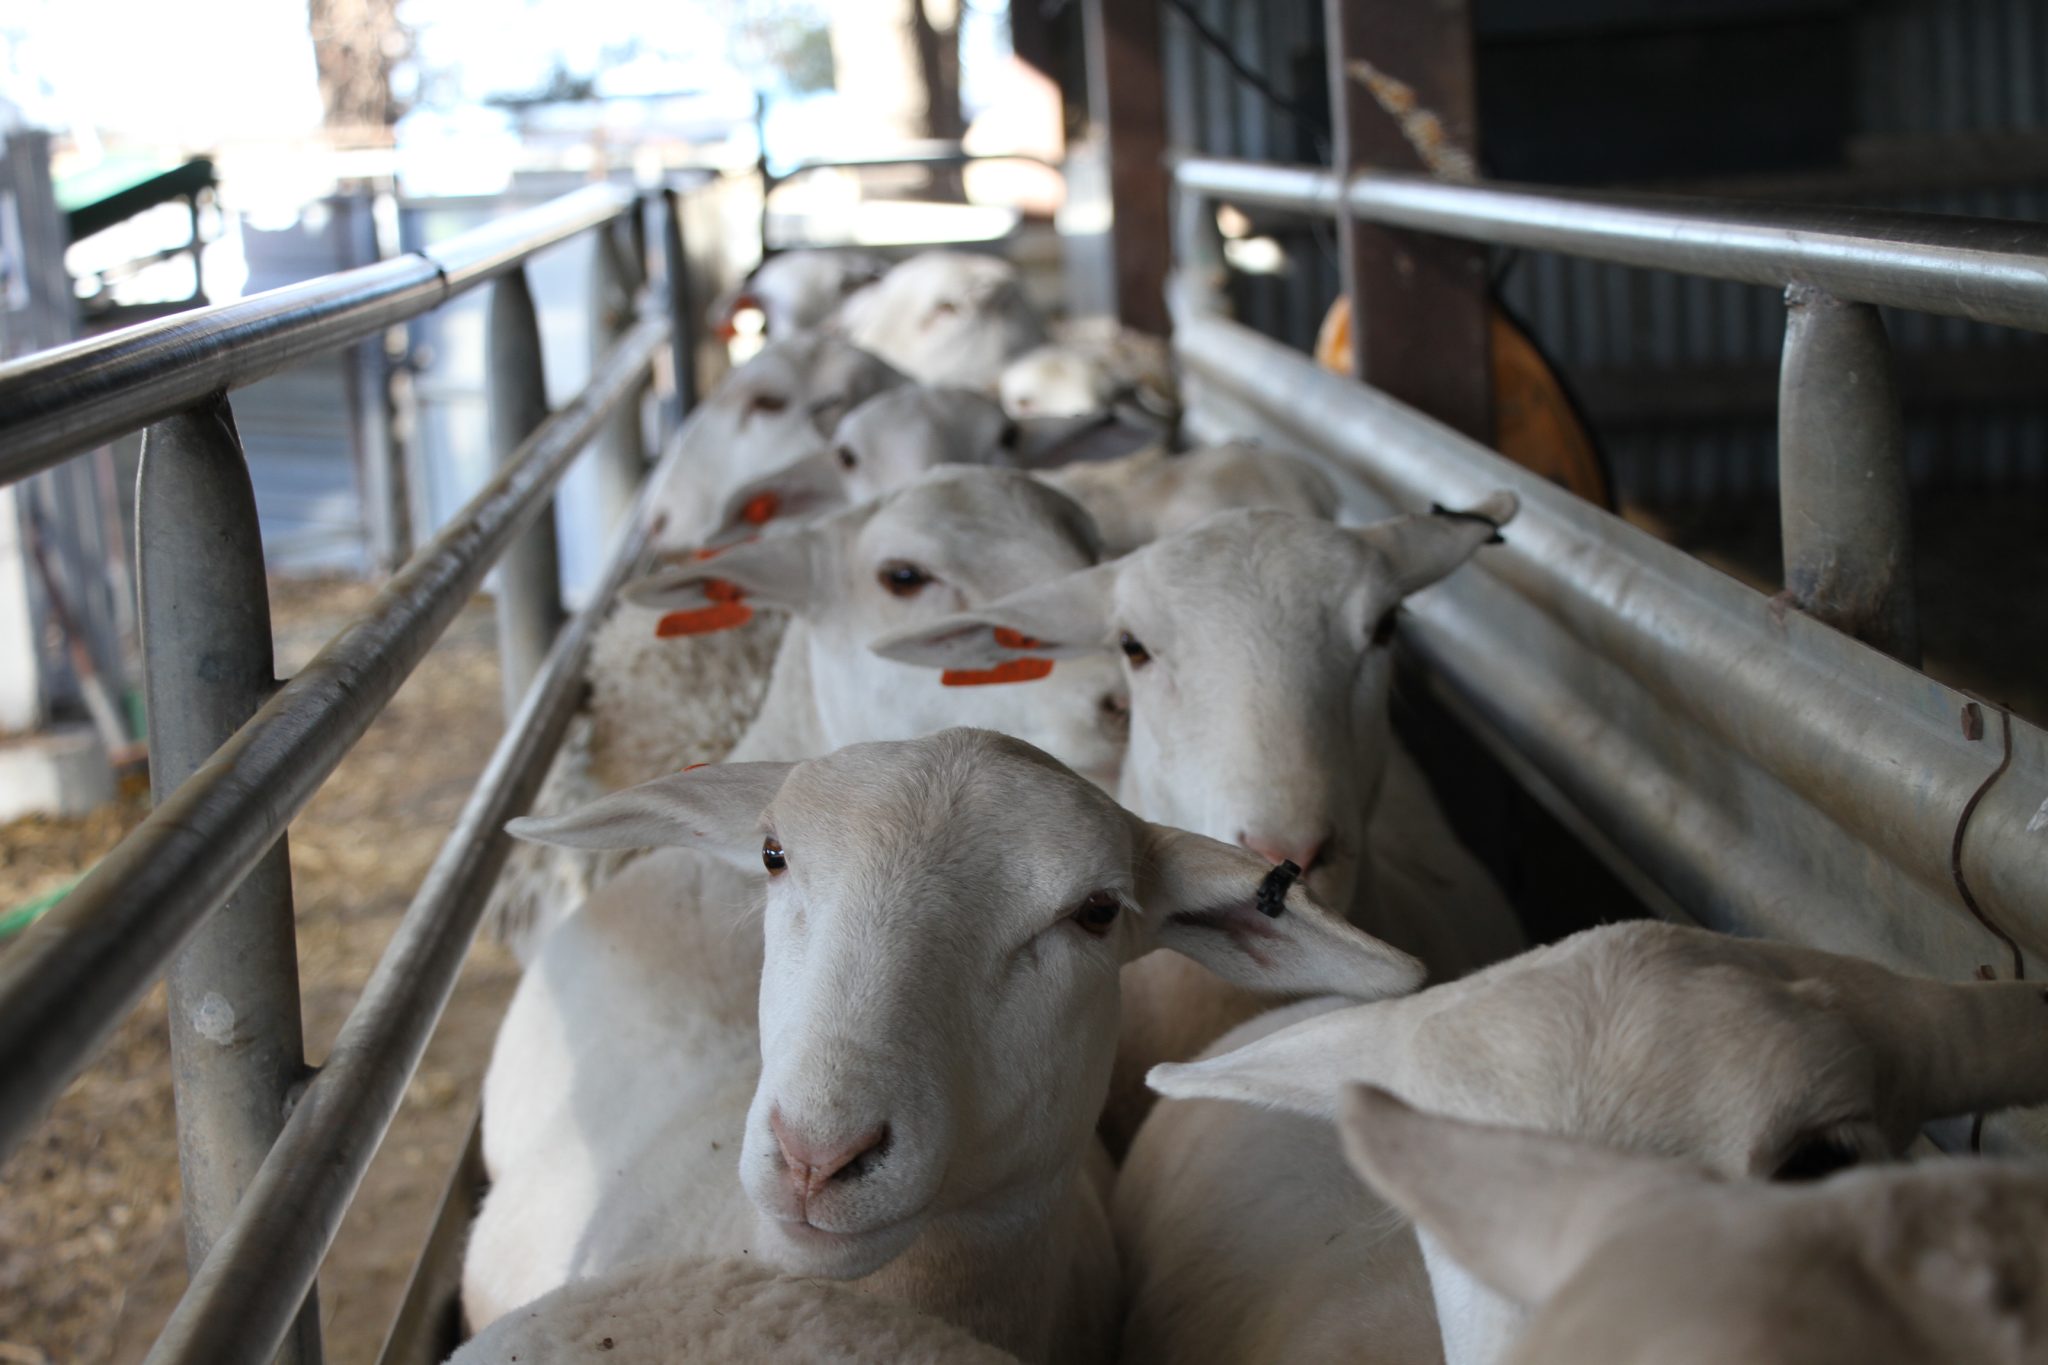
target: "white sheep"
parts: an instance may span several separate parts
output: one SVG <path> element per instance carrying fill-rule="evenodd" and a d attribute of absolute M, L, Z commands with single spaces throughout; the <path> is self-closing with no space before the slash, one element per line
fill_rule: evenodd
<path fill-rule="evenodd" d="M 848 249 L 799 249 L 776 253 L 759 263 L 742 281 L 721 295 L 708 310 L 707 319 L 715 333 L 728 340 L 734 335 L 736 315 L 751 308 L 763 314 L 764 334 L 772 340 L 820 329 L 846 299 L 881 278 L 889 268 L 889 261 L 878 253 Z"/>
<path fill-rule="evenodd" d="M 881 359 L 833 335 L 801 334 L 769 343 L 752 358 L 726 375 L 716 390 L 691 413 L 679 438 L 681 447 L 670 478 L 658 492 L 651 512 L 663 521 L 654 543 L 663 551 L 689 551 L 703 544 L 735 487 L 829 449 L 830 437 L 843 417 L 872 396 L 906 381 L 904 376 Z"/>
<path fill-rule="evenodd" d="M 1087 508 L 1102 530 L 1111 555 L 1121 554 L 1223 509 L 1266 506 L 1326 518 L 1334 517 L 1339 497 L 1328 478 L 1308 462 L 1247 443 L 1230 443 L 1174 455 L 1135 428 L 1093 419 L 1009 419 L 991 399 L 964 388 L 910 384 L 883 391 L 854 410 L 840 423 L 828 448 L 736 486 L 706 538 L 718 544 L 756 532 L 769 520 L 800 519 L 883 494 L 944 463 L 1029 468 Z M 1099 459 L 1099 449 L 1127 450 L 1135 440 L 1143 445 L 1129 454 Z"/>
<path fill-rule="evenodd" d="M 1014 466 L 1021 430 L 993 400 L 972 389 L 909 383 L 876 394 L 848 413 L 834 430 L 828 446 L 795 463 L 772 470 L 740 485 L 729 497 L 708 540 L 719 544 L 749 533 L 768 520 L 802 519 L 845 506 L 864 502 L 906 485 L 926 471 L 946 464 Z"/>
<path fill-rule="evenodd" d="M 1221 513 L 1108 564 L 875 644 L 886 657 L 933 666 L 990 667 L 1021 656 L 1059 660 L 1121 655 L 1129 684 L 1131 736 L 1118 791 L 1130 809 L 1294 863 L 1323 902 L 1340 908 L 1363 928 L 1420 956 L 1442 978 L 1515 953 L 1523 943 L 1514 915 L 1484 870 L 1455 838 L 1415 764 L 1390 733 L 1391 627 L 1402 600 L 1454 571 L 1514 515 L 1515 499 L 1501 492 L 1471 515 L 1403 517 L 1354 530 L 1270 509 Z M 1142 1076 L 1156 1062 L 1185 1059 L 1262 1006 L 1174 959 L 1160 958 L 1127 972 L 1122 1044 L 1105 1134 L 1119 1151 L 1151 1104 Z"/>
<path fill-rule="evenodd" d="M 987 730 L 950 730 L 915 741 L 860 745 L 799 764 L 731 763 L 642 784 L 566 817 L 514 822 L 514 833 L 587 847 L 666 846 L 607 885 L 564 932 L 592 918 L 637 925 L 635 942 L 591 957 L 619 990 L 652 980 L 675 1025 L 645 1059 L 616 1060 L 646 1039 L 616 1038 L 615 1076 L 582 1077 L 562 1129 L 597 1145 L 587 1160 L 553 1151 L 525 1178 L 493 1185 L 464 1263 L 465 1307 L 478 1325 L 562 1283 L 658 1257 L 743 1255 L 800 1275 L 861 1281 L 863 1289 L 944 1319 L 1030 1362 L 1111 1359 L 1121 1290 L 1091 1160 L 1114 1050 L 1120 963 L 1165 946 L 1246 987 L 1276 994 L 1331 990 L 1365 999 L 1415 987 L 1421 966 L 1317 905 L 1300 886 L 1278 888 L 1264 859 L 1245 850 L 1140 820 L 1038 749 Z M 758 872 L 762 938 L 738 930 L 753 898 L 711 898 L 682 865 L 713 860 Z M 539 1223 L 550 1183 L 598 1189 L 576 1222 Z M 758 1015 L 744 1008 L 754 964 L 760 964 Z M 674 958 L 647 949 L 656 935 L 674 939 Z"/>
<path fill-rule="evenodd" d="M 1325 474 L 1307 461 L 1246 442 L 1231 442 L 1174 455 L 1158 444 L 1117 459 L 1070 463 L 1040 475 L 1081 503 L 1095 519 L 1112 556 L 1127 553 L 1160 538 L 1190 528 L 1219 511 L 1264 508 L 1333 521 L 1339 506 L 1338 492 Z"/>
<path fill-rule="evenodd" d="M 913 378 L 926 383 L 972 387 L 993 394 L 1007 362 L 1046 341 L 1045 326 L 1025 296 L 1017 269 L 996 257 L 953 251 L 930 251 L 914 256 L 891 269 L 882 279 L 846 300 L 829 325 L 851 342 L 879 356 Z"/>
<path fill-rule="evenodd" d="M 763 612 L 743 629 L 689 640 L 654 639 L 644 620 L 614 612 L 597 629 L 585 673 L 592 699 L 573 722 L 534 803 L 535 811 L 566 810 L 602 792 L 691 762 L 721 759 L 752 720 L 764 696 L 783 628 L 780 613 Z M 687 556 L 703 543 L 736 484 L 823 453 L 841 418 L 868 398 L 905 382 L 900 373 L 835 337 L 801 336 L 773 342 L 730 374 L 693 413 L 680 437 L 681 447 L 650 513 L 662 519 L 652 542 L 666 556 Z M 558 908 L 575 904 L 616 867 L 617 859 L 595 859 L 545 847 L 515 847 L 486 907 L 491 932 L 524 960 Z M 776 508 L 760 505 L 734 512 L 758 524 L 772 520 Z"/>
<path fill-rule="evenodd" d="M 807 1362 L 811 1365 L 1014 1365 L 1017 1359 L 930 1315 L 823 1280 L 783 1276 L 766 1267 L 733 1260 L 689 1259 L 648 1263 L 599 1278 L 574 1282 L 502 1317 L 452 1356 L 448 1365 L 669 1365 L 673 1362 Z"/>
<path fill-rule="evenodd" d="M 1418 1107 L 1470 1121 L 1511 1125 L 1698 1161 L 1727 1179 L 1790 1180 L 1903 1153 L 1924 1121 L 2048 1099 L 2048 1035 L 2039 985 L 1937 982 L 1900 975 L 1859 959 L 1648 921 L 1596 928 L 1401 1001 L 1358 1007 L 1311 1001 L 1253 1020 L 1218 1042 L 1201 1062 L 1155 1068 L 1151 1081 L 1167 1097 L 1144 1124 L 1120 1173 L 1113 1217 L 1133 1276 L 1126 1359 L 1352 1360 L 1365 1341 L 1384 1341 L 1387 1364 L 1485 1365 L 1500 1359 L 1522 1326 L 1522 1311 L 1466 1272 L 1427 1236 L 1420 1243 L 1383 1200 L 1349 1178 L 1331 1121 L 1345 1083 L 1377 1084 Z"/>
<path fill-rule="evenodd" d="M 905 738 L 959 724 L 982 724 L 1032 741 L 1104 785 L 1113 784 L 1125 737 L 1121 681 L 1107 659 L 1064 666 L 1039 686 L 930 686 L 928 673 L 880 659 L 867 648 L 874 637 L 1088 567 L 1099 555 L 1093 526 L 1071 501 L 1018 472 L 959 467 L 939 470 L 879 501 L 628 586 L 618 617 L 648 641 L 674 612 L 684 628 L 717 627 L 707 634 L 663 639 L 664 646 L 714 638 L 749 611 L 772 610 L 791 617 L 759 714 L 728 756 L 736 760 L 805 758 L 864 740 Z M 627 853 L 577 853 L 606 860 L 581 894 L 538 907 L 519 945 L 528 968 L 506 1013 L 485 1078 L 482 1135 L 486 1169 L 497 1179 L 520 1163 L 548 1114 L 594 1072 L 576 1059 L 614 1033 L 658 1040 L 659 975 L 641 992 L 604 988 L 602 968 L 588 974 L 581 953 L 611 951 L 588 909 L 555 926 L 626 861 Z M 718 756 L 682 748 L 660 725 L 678 701 L 660 693 L 633 695 L 603 712 L 623 738 L 606 769 L 625 786 Z M 570 1039 L 595 1021 L 602 1027 L 572 1047 Z M 691 678 L 672 682 L 687 702 Z M 614 1077 L 619 1086 L 631 1085 L 629 1068 Z"/>
<path fill-rule="evenodd" d="M 1017 418 L 1074 416 L 1119 410 L 1171 433 L 1180 418 L 1180 402 L 1170 350 L 1165 340 L 1122 327 L 1110 318 L 1089 318 L 1054 324 L 1054 340 L 1013 359 L 999 377 L 998 390 L 1004 409 Z"/>
<path fill-rule="evenodd" d="M 1726 1181 L 1696 1164 L 1637 1155 L 1524 1130 L 1482 1126 L 1418 1112 L 1384 1091 L 1360 1085 L 1347 1098 L 1341 1119 L 1347 1153 L 1359 1173 L 1419 1223 L 1462 1267 L 1534 1315 L 1508 1359 L 1510 1365 L 1815 1365 L 1943 1365 L 1964 1359 L 1991 1365 L 2039 1365 L 2048 1359 L 2048 1280 L 2040 1250 L 2048 1236 L 2048 1173 L 2037 1163 L 1959 1159 L 1852 1172 L 1815 1184 L 1788 1186 Z"/>

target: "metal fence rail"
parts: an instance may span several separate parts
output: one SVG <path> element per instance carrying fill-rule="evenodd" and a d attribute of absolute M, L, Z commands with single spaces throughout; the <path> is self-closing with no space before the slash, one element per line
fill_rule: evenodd
<path fill-rule="evenodd" d="M 1213 200 L 1327 216 L 1341 214 L 1387 227 L 1785 289 L 1789 317 L 1780 389 L 1779 440 L 1787 586 L 1800 608 L 1908 662 L 1918 662 L 1905 441 L 1880 305 L 2048 332 L 2048 225 L 1934 215 L 1486 184 L 1453 184 L 1415 173 L 1371 170 L 1347 178 L 1316 168 L 1189 158 L 1175 172 L 1190 211 L 1183 218 L 1183 259 L 1211 260 L 1198 206 Z M 1354 299 L 1355 317 L 1369 318 L 1369 303 Z"/>
<path fill-rule="evenodd" d="M 662 360 L 684 373 L 692 335 L 678 195 L 661 195 L 666 286 L 648 290 L 646 201 L 614 186 L 594 186 L 419 253 L 112 334 L 0 367 L 0 480 L 19 478 L 146 423 L 137 517 L 156 808 L 0 961 L 0 1157 L 17 1145 L 167 965 L 191 1287 L 151 1360 L 317 1362 L 321 1347 L 311 1286 L 336 1228 L 444 1006 L 507 846 L 500 827 L 531 799 L 573 710 L 592 628 L 645 543 L 646 467 L 639 399 Z M 349 345 L 485 281 L 497 281 L 492 314 L 514 340 L 492 352 L 502 386 L 527 390 L 496 425 L 497 475 L 303 670 L 278 689 L 254 496 L 226 392 L 321 351 Z M 501 603 L 509 676 L 519 684 L 509 730 L 318 1076 L 302 1060 L 286 829 L 500 560 L 518 590 Z M 585 389 L 557 413 L 542 406 L 526 259 L 587 231 L 599 234 L 591 289 L 601 349 Z M 605 515 L 625 524 L 600 597 L 564 631 L 547 533 L 555 487 L 579 453 L 595 444 L 604 467 Z"/>
<path fill-rule="evenodd" d="M 1174 336 L 1191 395 L 1190 427 L 1203 435 L 1250 434 L 1322 456 L 1359 478 L 1382 508 L 1416 511 L 1510 486 L 1524 504 L 1503 548 L 1421 599 L 1412 638 L 1440 694 L 1514 774 L 1654 907 L 1720 928 L 1797 940 L 1947 977 L 2039 975 L 2048 949 L 2048 733 L 1917 672 L 1906 494 L 1888 347 L 1874 303 L 2048 330 L 2048 229 L 2038 225 L 1445 183 L 1372 170 L 1345 182 L 1325 170 L 1212 161 L 1182 161 L 1181 262 L 1214 267 L 1213 201 L 1318 214 L 1349 212 L 1387 225 L 1785 287 L 1790 318 L 1779 397 L 1788 602 L 1766 598 L 1400 402 L 1222 318 L 1212 296 L 1188 296 Z M 2048 1149 L 2048 1122 L 2015 1114 L 1988 1129 L 1992 1144 Z M 1354 317 L 1373 326 L 1370 301 L 1354 299 Z"/>

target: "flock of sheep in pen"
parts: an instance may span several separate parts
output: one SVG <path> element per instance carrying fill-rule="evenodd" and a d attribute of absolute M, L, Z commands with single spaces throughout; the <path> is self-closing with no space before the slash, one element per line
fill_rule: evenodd
<path fill-rule="evenodd" d="M 1513 532 L 1514 496 L 1366 525 L 1340 524 L 1337 489 L 1308 463 L 1241 444 L 1173 454 L 1175 389 L 1159 343 L 1121 334 L 1049 334 L 1000 260 L 932 252 L 878 273 L 854 256 L 793 252 L 750 281 L 769 339 L 693 416 L 661 493 L 660 568 L 627 588 L 591 655 L 589 699 L 535 809 L 494 911 L 526 965 L 485 1078 L 482 1143 L 491 1184 L 464 1254 L 465 1365 L 692 1360 L 1297 1362 L 1601 1365 L 2048 1360 L 2048 1178 L 1994 1159 L 1895 1165 L 1925 1121 L 2048 1100 L 2048 1004 L 2040 985 L 1919 981 L 1850 957 L 1646 921 L 1604 926 L 1534 950 L 1389 728 L 1390 645 L 1403 602 Z"/>

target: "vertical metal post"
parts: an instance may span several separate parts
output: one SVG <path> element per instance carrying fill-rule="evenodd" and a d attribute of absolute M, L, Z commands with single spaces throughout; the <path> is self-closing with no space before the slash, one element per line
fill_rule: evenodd
<path fill-rule="evenodd" d="M 1174 211 L 1175 239 L 1173 291 L 1175 296 L 1171 301 L 1176 323 L 1183 319 L 1182 309 L 1197 315 L 1228 315 L 1231 310 L 1227 290 L 1227 268 L 1223 252 L 1223 239 L 1216 225 L 1216 205 L 1204 196 L 1182 188 L 1176 192 Z"/>
<path fill-rule="evenodd" d="M 615 408 L 597 438 L 596 464 L 600 503 L 607 533 L 616 526 L 632 504 L 645 472 L 646 459 L 641 421 L 641 406 L 638 395 Z M 592 315 L 591 336 L 593 361 L 605 354 L 633 324 L 635 300 L 640 282 L 635 269 L 645 267 L 630 260 L 613 227 L 598 228 L 593 238 Z"/>
<path fill-rule="evenodd" d="M 146 429 L 137 492 L 137 555 L 153 799 L 161 803 L 266 701 L 275 686 L 273 644 L 262 548 L 251 481 L 228 402 L 219 395 Z M 197 1270 L 284 1124 L 289 1095 L 305 1076 L 288 844 L 283 836 L 176 958 L 168 974 L 169 1026 L 189 1267 Z M 316 1294 L 309 1294 L 279 1361 L 319 1365 L 321 1350 Z"/>
<path fill-rule="evenodd" d="M 497 567 L 497 607 L 504 706 L 507 717 L 513 715 L 548 651 L 564 617 L 560 596 L 558 547 L 551 499 L 548 508 L 506 551 Z M 492 285 L 488 309 L 487 401 L 491 452 L 496 465 L 509 463 L 523 442 L 548 416 L 544 368 L 536 313 L 523 265 L 500 276 Z"/>
<path fill-rule="evenodd" d="M 1798 608 L 1911 665 L 1920 659 L 1903 427 L 1886 330 L 1875 306 L 1841 300 L 1819 289 L 1795 284 L 1786 290 L 1787 326 L 1782 360 L 1779 405 L 1779 463 L 1785 584 Z"/>
<path fill-rule="evenodd" d="M 696 363 L 697 311 L 693 301 L 683 218 L 684 206 L 680 192 L 670 187 L 662 193 L 662 222 L 666 299 L 671 325 L 670 351 L 675 390 L 670 425 L 671 432 L 696 406 Z"/>
<path fill-rule="evenodd" d="M 1486 248 L 1480 244 L 1360 223 L 1339 215 L 1341 278 L 1351 305 L 1354 365 L 1357 376 L 1485 444 L 1494 443 Z M 1470 178 L 1476 152 L 1477 127 L 1470 12 L 1466 0 L 1440 0 L 1425 6 L 1406 0 L 1325 0 L 1336 173 L 1347 178 L 1367 168 L 1420 169 L 1448 178 Z"/>
<path fill-rule="evenodd" d="M 1170 257 L 1169 172 L 1165 160 L 1165 116 L 1159 0 L 1086 0 L 1084 14 L 1090 118 L 1105 130 L 1111 212 L 1117 318 L 1128 326 L 1163 336 L 1170 324 L 1165 294 L 1165 270 Z"/>

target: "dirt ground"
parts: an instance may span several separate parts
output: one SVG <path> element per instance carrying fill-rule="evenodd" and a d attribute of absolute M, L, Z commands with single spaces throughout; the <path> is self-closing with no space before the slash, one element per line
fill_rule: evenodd
<path fill-rule="evenodd" d="M 123 1024 L 104 1054 L 64 1095 L 50 1120 L 0 1170 L 0 1363 L 7 1365 L 120 1365 L 141 1359 L 186 1284 L 162 987 L 157 988 Z M 308 1051 L 316 1062 L 328 1049 L 502 729 L 493 626 L 488 604 L 475 603 L 463 614 L 293 826 L 291 837 Z M 490 1042 L 517 972 L 508 953 L 480 942 L 333 1249 L 319 1285 L 328 1361 L 351 1365 L 374 1360 L 467 1131 Z M 147 810 L 146 794 L 130 791 L 119 804 L 77 821 L 26 820 L 0 827 L 0 911 L 20 904 L 77 876 Z M 274 581 L 280 670 L 296 670 L 372 594 L 369 585 L 337 580 Z"/>

